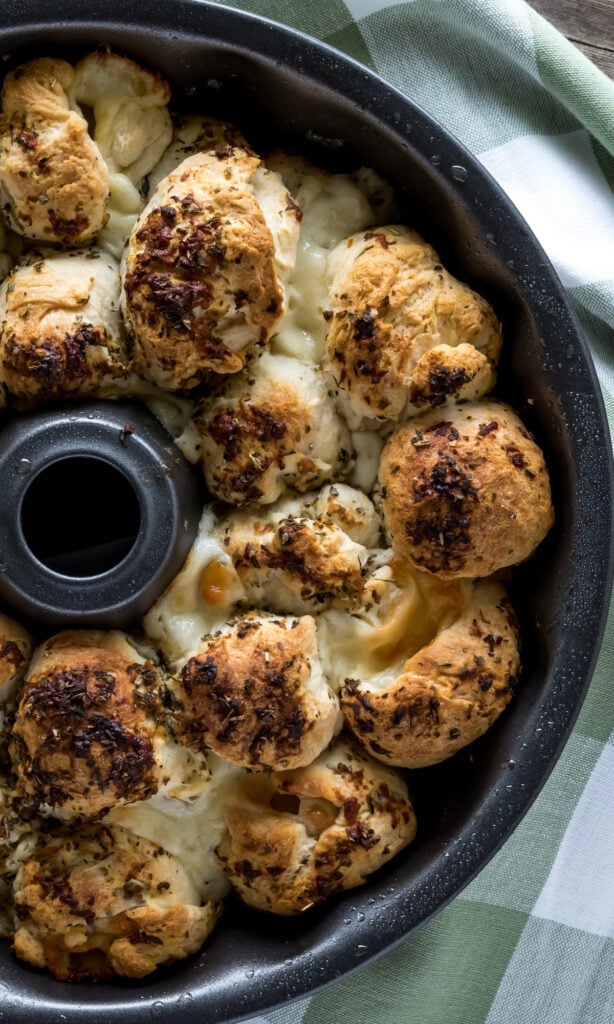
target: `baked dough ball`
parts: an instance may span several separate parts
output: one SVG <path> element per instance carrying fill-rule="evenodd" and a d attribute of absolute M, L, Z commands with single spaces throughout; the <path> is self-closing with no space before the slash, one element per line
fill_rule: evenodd
<path fill-rule="evenodd" d="M 170 97 L 170 86 L 160 75 L 146 70 L 130 59 L 107 51 L 89 54 L 76 65 L 70 89 L 71 97 L 79 104 L 91 108 L 94 122 L 94 139 L 110 170 L 127 175 L 133 182 L 137 182 L 153 168 L 170 142 L 172 135 L 172 123 L 167 107 Z"/>
<path fill-rule="evenodd" d="M 549 478 L 543 455 L 512 409 L 493 400 L 433 411 L 412 420 L 395 431 L 382 452 L 379 475 L 383 496 L 383 513 L 397 553 L 420 567 L 444 577 L 482 577 L 528 558 L 553 525 L 553 514 Z"/>
<path fill-rule="evenodd" d="M 177 692 L 183 707 L 183 728 L 186 742 L 200 749 L 209 747 L 232 764 L 253 769 L 292 768 L 310 763 L 330 742 L 339 718 L 338 704 L 323 675 L 317 644 L 315 622 L 311 617 L 278 618 L 249 614 L 217 632 L 204 638 L 196 655 L 188 660 L 179 676 Z"/>
<path fill-rule="evenodd" d="M 349 487 L 343 487 L 347 505 L 340 499 L 338 487 L 325 487 L 319 500 L 283 499 L 259 515 L 250 510 L 235 513 L 225 518 L 221 539 L 225 553 L 230 557 L 244 590 L 244 599 L 253 607 L 267 607 L 278 612 L 304 614 L 328 607 L 349 608 L 361 600 L 370 554 L 368 547 L 351 539 L 350 532 L 365 534 L 365 540 L 377 539 L 379 534 L 378 517 L 369 498 Z"/>
<path fill-rule="evenodd" d="M 258 156 L 247 150 L 230 146 L 188 157 L 161 182 L 131 233 L 125 259 L 124 286 L 124 313 L 134 337 L 134 353 L 138 369 L 146 378 L 170 390 L 189 390 L 208 379 L 212 370 L 219 374 L 235 373 L 243 367 L 246 349 L 254 343 L 266 343 L 285 314 L 283 276 L 294 262 L 299 228 L 297 213 L 279 176 L 265 168 Z"/>
<path fill-rule="evenodd" d="M 123 633 L 84 630 L 59 633 L 37 648 L 19 694 L 14 732 L 13 760 L 23 795 L 39 814 L 49 814 L 65 820 L 95 816 L 117 804 L 145 799 L 158 789 L 157 763 L 154 743 L 158 673 L 153 663 L 141 655 Z"/>
<path fill-rule="evenodd" d="M 381 519 L 369 497 L 362 490 L 336 481 L 334 485 L 326 486 L 315 496 L 315 502 L 309 506 L 310 514 L 323 521 L 335 524 L 354 542 L 367 548 L 375 548 L 380 547 L 382 527 Z"/>
<path fill-rule="evenodd" d="M 15 692 L 26 671 L 32 650 L 32 641 L 28 632 L 19 624 L 5 615 L 0 614 L 0 764 L 3 768 L 10 763 L 8 751 L 11 729 L 7 726 L 12 708 Z M 0 805 L 2 800 L 3 781 L 0 777 Z M 0 884 L 0 903 L 2 902 L 1 883 Z M 0 867 L 0 877 L 3 872 Z"/>
<path fill-rule="evenodd" d="M 119 314 L 119 281 L 118 266 L 113 259 L 96 248 L 66 253 L 44 251 L 31 255 L 18 265 L 0 287 L 0 372 L 10 391 L 19 398 L 33 404 L 65 397 L 109 394 L 127 375 L 127 360 Z"/>
<path fill-rule="evenodd" d="M 18 234 L 40 242 L 76 245 L 90 241 L 105 224 L 109 183 L 107 167 L 95 142 L 89 137 L 86 119 L 70 106 L 67 94 L 73 82 L 74 70 L 66 61 L 43 58 L 26 64 L 9 74 L 5 79 L 2 97 L 3 111 L 0 120 L 0 200 L 10 225 Z"/>
<path fill-rule="evenodd" d="M 393 225 L 354 234 L 338 245 L 329 257 L 330 292 L 329 297 L 327 351 L 336 379 L 347 394 L 352 408 L 360 416 L 397 419 L 409 403 L 414 409 L 441 405 L 449 399 L 478 399 L 494 386 L 494 369 L 501 343 L 501 328 L 489 304 L 466 285 L 458 281 L 443 268 L 435 251 L 417 234 L 404 226 Z"/>
<path fill-rule="evenodd" d="M 13 694 L 27 667 L 32 649 L 32 640 L 27 630 L 18 623 L 4 614 L 0 614 L 0 704 L 4 704 Z"/>
<path fill-rule="evenodd" d="M 249 502 L 272 504 L 288 487 L 303 492 L 319 488 L 326 481 L 343 476 L 350 471 L 352 465 L 350 433 L 337 412 L 327 377 L 311 364 L 266 352 L 242 373 L 229 379 L 215 396 L 204 399 L 197 409 L 194 420 L 200 443 L 200 459 L 209 489 L 215 496 L 228 503 L 239 505 Z"/>
<path fill-rule="evenodd" d="M 97 825 L 54 836 L 41 835 L 37 845 L 20 867 L 14 885 L 14 897 L 19 909 L 14 949 L 18 957 L 40 968 L 47 968 L 60 981 L 100 980 L 121 976 L 141 979 L 162 964 L 181 959 L 198 950 L 214 926 L 220 908 L 211 902 L 201 907 L 197 892 L 179 859 L 151 841 L 134 835 L 124 828 Z"/>
<path fill-rule="evenodd" d="M 444 760 L 486 732 L 510 701 L 520 665 L 517 644 L 517 627 L 515 617 L 504 588 L 492 581 L 481 581 L 475 584 L 469 601 L 454 623 L 441 630 L 432 641 L 407 660 L 400 675 L 380 688 L 369 678 L 347 680 L 340 698 L 345 719 L 361 742 L 374 756 L 388 764 L 412 768 L 421 768 Z"/>
<path fill-rule="evenodd" d="M 229 797 L 225 815 L 228 831 L 218 847 L 218 856 L 235 891 L 248 905 L 282 915 L 296 914 L 324 901 L 334 893 L 361 885 L 368 876 L 413 840 L 417 824 L 406 786 L 399 774 L 372 760 L 363 750 L 343 735 L 311 765 L 293 771 L 272 773 L 271 777 L 246 777 L 238 783 L 234 795 Z"/>

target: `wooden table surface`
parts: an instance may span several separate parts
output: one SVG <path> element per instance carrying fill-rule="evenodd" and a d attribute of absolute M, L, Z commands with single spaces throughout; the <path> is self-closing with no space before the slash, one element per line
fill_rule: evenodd
<path fill-rule="evenodd" d="M 562 32 L 598 66 L 614 79 L 614 0 L 528 0 L 532 7 L 546 18 Z"/>

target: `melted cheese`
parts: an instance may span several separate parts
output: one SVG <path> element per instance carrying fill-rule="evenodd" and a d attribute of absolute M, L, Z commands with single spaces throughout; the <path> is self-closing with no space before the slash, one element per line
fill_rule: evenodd
<path fill-rule="evenodd" d="M 144 201 L 135 185 L 126 174 L 116 172 L 109 175 L 108 222 L 97 237 L 97 245 L 112 255 L 115 259 L 120 260 L 128 238 L 144 206 Z"/>
<path fill-rule="evenodd" d="M 374 180 L 385 190 L 383 182 L 372 172 L 373 177 L 364 174 L 359 183 L 346 174 L 330 174 L 310 166 L 301 159 L 283 156 L 272 162 L 272 166 L 279 170 L 303 214 L 295 266 L 288 279 L 287 292 L 287 315 L 271 344 L 272 350 L 301 359 L 320 362 L 324 355 L 326 328 L 325 312 L 328 289 L 328 254 L 341 240 L 354 232 L 378 223 L 387 206 L 375 209 L 369 200 L 375 197 Z"/>
<path fill-rule="evenodd" d="M 126 806 L 113 808 L 105 820 L 128 828 L 135 833 L 156 842 L 169 852 L 178 856 L 202 900 L 219 900 L 225 896 L 230 887 L 214 853 L 225 831 L 224 807 L 229 791 L 242 772 L 214 755 L 208 754 L 206 763 L 189 785 L 171 788 L 165 787 L 148 800 Z M 199 755 L 191 755 L 195 762 Z"/>
<path fill-rule="evenodd" d="M 207 508 L 202 517 L 197 538 L 181 571 L 144 618 L 143 623 L 148 635 L 158 643 L 168 660 L 175 665 L 186 660 L 196 651 L 203 636 L 219 628 L 227 621 L 231 604 L 242 596 L 242 587 L 234 571 L 231 560 L 226 554 L 219 538 L 213 534 L 215 520 L 212 512 Z M 218 593 L 213 600 L 207 600 L 211 563 L 225 567 L 228 581 L 226 599 L 220 601 Z"/>
<path fill-rule="evenodd" d="M 456 619 L 470 596 L 469 581 L 444 581 L 393 561 L 375 571 L 367 586 L 367 596 L 359 613 L 348 616 L 334 610 L 324 612 L 318 620 L 318 640 L 324 662 L 334 688 L 338 691 L 347 679 L 364 681 L 373 690 L 383 689 L 401 674 L 408 659 L 433 639 L 437 633 Z"/>

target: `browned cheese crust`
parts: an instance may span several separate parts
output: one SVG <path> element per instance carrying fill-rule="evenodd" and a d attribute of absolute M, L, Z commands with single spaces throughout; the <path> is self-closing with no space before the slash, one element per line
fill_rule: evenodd
<path fill-rule="evenodd" d="M 228 631 L 205 638 L 196 655 L 187 662 L 180 674 L 178 685 L 179 698 L 184 707 L 183 726 L 186 742 L 199 749 L 209 747 L 232 764 L 253 769 L 281 769 L 298 767 L 310 763 L 330 741 L 339 716 L 338 703 L 323 677 L 318 652 L 314 619 L 308 616 L 296 619 L 248 615 L 236 622 Z"/>
<path fill-rule="evenodd" d="M 107 168 L 97 146 L 89 135 L 86 121 L 79 113 L 70 109 L 66 93 L 74 73 L 70 65 L 64 61 L 44 58 L 25 65 L 7 76 L 3 88 L 3 110 L 0 120 L 0 194 L 4 211 L 12 227 L 26 238 L 71 246 L 89 241 L 100 231 L 106 221 L 106 206 L 109 188 Z"/>
<path fill-rule="evenodd" d="M 296 914 L 322 902 L 334 893 L 361 885 L 369 875 L 413 840 L 417 824 L 406 786 L 400 775 L 373 760 L 348 737 L 341 737 L 311 765 L 294 771 L 273 773 L 269 778 L 246 778 L 240 782 L 226 809 L 227 832 L 217 850 L 233 888 L 248 905 L 282 915 Z"/>
<path fill-rule="evenodd" d="M 379 474 L 382 489 L 384 515 L 396 552 L 418 566 L 446 578 L 488 576 L 500 568 L 520 563 L 530 556 L 551 528 L 554 518 L 548 473 L 542 453 L 514 412 L 502 403 L 487 401 L 450 408 L 443 413 L 434 411 L 415 418 L 395 431 L 382 452 Z"/>
<path fill-rule="evenodd" d="M 435 407 L 451 399 L 476 399 L 492 388 L 495 380 L 494 370 L 501 345 L 501 328 L 488 302 L 445 270 L 436 252 L 417 233 L 401 226 L 389 226 L 351 235 L 330 257 L 333 276 L 329 300 L 327 350 L 337 382 L 347 393 L 353 409 L 362 416 L 397 419 L 408 402 L 416 408 Z"/>
<path fill-rule="evenodd" d="M 236 373 L 244 364 L 244 349 L 252 342 L 266 343 L 283 315 L 283 292 L 276 272 L 274 240 L 250 181 L 262 162 L 250 151 L 231 146 L 190 156 L 162 181 L 133 230 L 126 252 L 124 280 L 124 311 L 134 337 L 134 352 L 138 372 L 165 388 L 189 390 L 209 379 L 212 371 L 218 374 Z M 242 329 L 242 341 L 230 343 L 231 332 Z"/>
<path fill-rule="evenodd" d="M 483 734 L 499 716 L 511 699 L 520 665 L 517 643 L 518 634 L 515 616 L 503 587 L 490 581 L 476 583 L 469 603 L 452 625 L 440 631 L 432 641 L 407 660 L 400 675 L 382 689 L 370 689 L 369 680 L 347 680 L 340 698 L 345 719 L 361 742 L 374 756 L 388 764 L 412 768 L 421 768 L 444 760 Z"/>
<path fill-rule="evenodd" d="M 119 316 L 119 282 L 118 267 L 112 259 L 96 248 L 64 254 L 46 252 L 38 258 L 30 256 L 13 270 L 0 289 L 0 362 L 2 375 L 10 391 L 28 404 L 55 400 L 70 396 L 85 396 L 100 393 L 125 379 L 129 367 Z"/>
<path fill-rule="evenodd" d="M 157 788 L 153 740 L 154 736 L 158 673 L 153 663 L 140 656 L 123 634 L 117 632 L 67 631 L 53 637 L 36 650 L 19 695 L 14 733 L 13 758 L 23 796 L 34 809 L 66 818 L 92 817 L 120 803 L 131 802 L 149 797 Z"/>
<path fill-rule="evenodd" d="M 40 968 L 46 968 L 61 981 L 103 980 L 115 977 L 142 978 L 160 965 L 180 959 L 197 950 L 213 928 L 221 908 L 211 903 L 201 906 L 179 860 L 151 841 L 135 836 L 123 828 L 100 826 L 51 838 L 41 837 L 39 844 L 19 870 L 14 887 L 17 923 L 14 946 L 17 956 Z"/>

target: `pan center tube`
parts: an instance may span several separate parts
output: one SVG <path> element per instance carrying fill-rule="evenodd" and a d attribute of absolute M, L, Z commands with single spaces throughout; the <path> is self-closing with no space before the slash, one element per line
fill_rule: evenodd
<path fill-rule="evenodd" d="M 138 402 L 92 402 L 15 416 L 0 434 L 0 602 L 13 612 L 34 624 L 112 628 L 127 626 L 145 613 L 182 566 L 196 535 L 203 501 L 199 474 L 191 467 L 158 420 Z"/>

